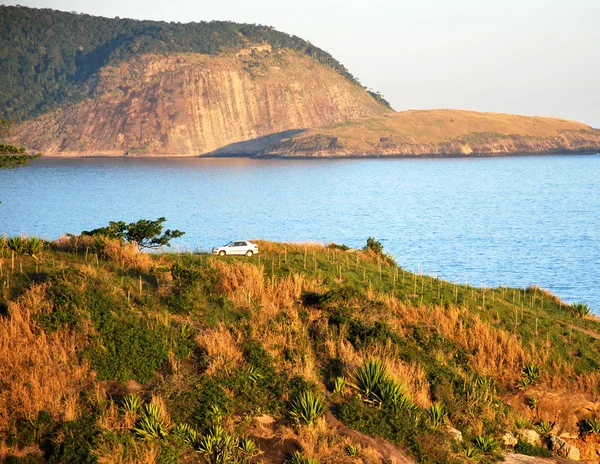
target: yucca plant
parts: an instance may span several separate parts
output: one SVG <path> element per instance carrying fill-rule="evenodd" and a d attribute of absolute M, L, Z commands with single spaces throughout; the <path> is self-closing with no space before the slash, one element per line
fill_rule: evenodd
<path fill-rule="evenodd" d="M 256 367 L 252 365 L 248 367 L 247 372 L 247 376 L 250 381 L 250 382 L 254 384 L 260 380 L 264 377 Z"/>
<path fill-rule="evenodd" d="M 583 423 L 583 428 L 586 434 L 593 434 L 600 435 L 600 419 L 593 417 L 594 418 L 584 420 Z"/>
<path fill-rule="evenodd" d="M 220 426 L 213 426 L 206 435 L 198 438 L 195 447 L 197 452 L 210 464 L 241 464 L 248 463 L 252 458 L 258 454 L 259 450 L 254 441 L 249 438 L 240 439 L 228 433 Z"/>
<path fill-rule="evenodd" d="M 570 306 L 570 310 L 575 316 L 583 319 L 588 317 L 591 315 L 591 311 L 590 307 L 586 304 L 580 303 L 574 303 Z"/>
<path fill-rule="evenodd" d="M 381 361 L 374 359 L 370 359 L 365 361 L 362 365 L 358 367 L 355 373 L 352 377 L 352 382 L 350 386 L 359 392 L 360 397 L 366 402 L 378 406 L 381 402 L 381 389 L 387 382 L 389 378 L 387 371 L 387 367 Z"/>
<path fill-rule="evenodd" d="M 551 423 L 547 421 L 541 421 L 536 424 L 536 429 L 540 434 L 545 436 L 550 434 L 553 428 L 554 424 Z"/>
<path fill-rule="evenodd" d="M 215 425 L 219 425 L 222 422 L 223 416 L 221 408 L 217 405 L 212 405 L 209 407 L 208 414 L 208 418 L 211 424 Z"/>
<path fill-rule="evenodd" d="M 534 363 L 528 363 L 523 366 L 522 373 L 522 377 L 519 386 L 522 389 L 526 389 L 532 384 L 539 380 L 540 376 L 539 366 Z"/>
<path fill-rule="evenodd" d="M 334 387 L 333 392 L 338 395 L 340 396 L 344 396 L 346 389 L 346 381 L 344 377 L 336 377 L 334 384 Z"/>
<path fill-rule="evenodd" d="M 446 421 L 447 414 L 442 404 L 438 402 L 432 404 L 426 411 L 427 417 L 431 426 L 434 428 L 438 428 L 442 426 Z"/>
<path fill-rule="evenodd" d="M 406 400 L 405 392 L 403 386 L 393 380 L 388 378 L 386 381 L 382 382 L 377 395 L 380 402 L 383 407 L 394 407 L 402 403 Z"/>
<path fill-rule="evenodd" d="M 164 439 L 168 434 L 169 429 L 167 423 L 162 419 L 163 415 L 163 410 L 158 404 L 152 403 L 144 405 L 142 417 L 138 420 L 137 427 L 132 428 L 134 432 L 141 440 Z"/>
<path fill-rule="evenodd" d="M 123 412 L 130 412 L 136 414 L 139 412 L 142 406 L 142 402 L 141 398 L 137 395 L 128 395 L 122 399 L 121 405 L 120 407 Z"/>
<path fill-rule="evenodd" d="M 197 445 L 199 437 L 199 433 L 188 424 L 184 423 L 177 423 L 173 429 L 173 434 L 178 435 L 182 437 L 185 443 L 193 447 Z"/>
<path fill-rule="evenodd" d="M 21 255 L 25 254 L 26 248 L 26 238 L 22 237 L 11 237 L 6 240 L 6 247 L 17 255 Z"/>
<path fill-rule="evenodd" d="M 314 458 L 305 457 L 301 452 L 297 451 L 296 451 L 290 456 L 289 460 L 289 464 L 319 464 L 318 460 Z"/>
<path fill-rule="evenodd" d="M 527 420 L 521 417 L 517 417 L 515 420 L 515 427 L 518 429 L 522 429 L 528 427 L 529 424 Z"/>
<path fill-rule="evenodd" d="M 360 452 L 360 446 L 358 445 L 353 444 L 349 444 L 345 446 L 345 450 L 348 456 L 352 457 L 356 457 L 359 456 Z"/>
<path fill-rule="evenodd" d="M 468 447 L 464 449 L 464 454 L 466 458 L 471 459 L 476 457 L 478 452 L 478 449 L 474 447 Z"/>
<path fill-rule="evenodd" d="M 303 424 L 313 425 L 320 416 L 325 412 L 326 408 L 325 401 L 320 395 L 316 394 L 309 390 L 304 390 L 290 402 L 289 415 L 291 419 L 298 423 Z"/>
<path fill-rule="evenodd" d="M 474 440 L 473 444 L 476 449 L 485 454 L 492 453 L 498 449 L 498 445 L 493 437 L 483 436 L 477 436 Z"/>
<path fill-rule="evenodd" d="M 539 403 L 539 399 L 536 397 L 531 397 L 526 400 L 527 402 L 527 403 L 531 409 L 537 409 Z"/>
<path fill-rule="evenodd" d="M 23 253 L 31 256 L 35 259 L 38 259 L 36 255 L 39 255 L 43 250 L 45 244 L 43 240 L 36 237 L 29 237 L 26 241 L 24 245 L 25 249 Z"/>

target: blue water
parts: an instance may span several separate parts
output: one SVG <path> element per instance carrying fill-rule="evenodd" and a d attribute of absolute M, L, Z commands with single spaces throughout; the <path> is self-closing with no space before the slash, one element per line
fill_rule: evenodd
<path fill-rule="evenodd" d="M 524 286 L 535 284 L 552 291 L 568 301 L 584 301 L 600 314 L 600 155 L 580 156 L 516 157 L 465 159 L 267 160 L 233 159 L 39 159 L 27 168 L 0 172 L 0 233 L 14 235 L 23 233 L 55 238 L 67 232 L 75 233 L 107 224 L 109 220 L 133 221 L 142 218 L 168 217 L 167 226 L 185 231 L 186 235 L 174 243 L 186 249 L 207 249 L 235 238 L 258 238 L 285 241 L 337 242 L 360 248 L 369 236 L 375 236 L 403 267 L 452 280 L 474 284 Z"/>

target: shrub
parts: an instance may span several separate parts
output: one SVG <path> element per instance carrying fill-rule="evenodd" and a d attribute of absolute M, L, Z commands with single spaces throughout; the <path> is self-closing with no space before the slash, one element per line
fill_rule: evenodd
<path fill-rule="evenodd" d="M 320 395 L 316 394 L 309 390 L 306 390 L 301 392 L 290 402 L 289 413 L 290 418 L 296 422 L 302 424 L 313 425 L 320 416 L 322 416 L 326 409 L 325 401 Z"/>
<path fill-rule="evenodd" d="M 530 444 L 529 443 L 520 441 L 515 445 L 514 450 L 515 453 L 531 456 L 546 457 L 552 457 L 553 455 L 551 451 L 545 447 L 541 447 Z"/>
<path fill-rule="evenodd" d="M 381 255 L 383 252 L 383 245 L 373 237 L 368 237 L 367 242 L 365 249 L 373 252 L 376 254 Z"/>
<path fill-rule="evenodd" d="M 163 216 L 154 221 L 143 219 L 127 224 L 123 221 L 110 221 L 108 226 L 95 229 L 88 231 L 82 231 L 80 235 L 97 236 L 103 236 L 109 238 L 136 244 L 139 249 L 146 248 L 158 248 L 162 246 L 170 246 L 170 240 L 180 237 L 185 233 L 176 229 L 172 230 L 168 229 L 163 233 L 163 223 L 167 220 Z"/>

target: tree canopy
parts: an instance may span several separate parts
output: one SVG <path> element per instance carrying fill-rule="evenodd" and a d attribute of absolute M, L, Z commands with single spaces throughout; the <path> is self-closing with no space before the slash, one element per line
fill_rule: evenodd
<path fill-rule="evenodd" d="M 110 221 L 108 226 L 95 229 L 88 231 L 82 231 L 81 235 L 100 236 L 136 244 L 140 248 L 158 248 L 162 246 L 170 246 L 170 240 L 180 237 L 185 233 L 176 229 L 167 229 L 163 234 L 163 223 L 167 221 L 165 217 L 161 217 L 154 221 L 143 219 L 127 224 L 123 221 Z"/>

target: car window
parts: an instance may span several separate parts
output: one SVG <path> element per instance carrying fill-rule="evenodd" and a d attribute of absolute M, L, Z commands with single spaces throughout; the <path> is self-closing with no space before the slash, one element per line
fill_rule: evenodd
<path fill-rule="evenodd" d="M 239 242 L 240 246 L 246 246 L 247 245 L 246 242 Z"/>

